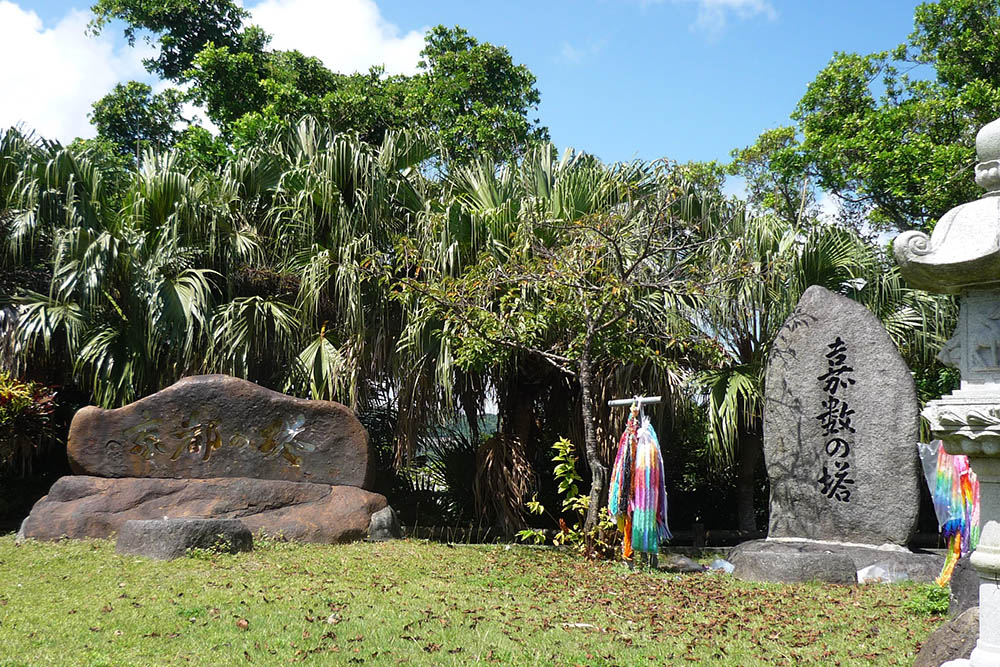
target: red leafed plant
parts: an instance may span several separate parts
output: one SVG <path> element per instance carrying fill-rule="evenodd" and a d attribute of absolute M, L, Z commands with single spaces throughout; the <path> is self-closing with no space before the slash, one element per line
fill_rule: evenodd
<path fill-rule="evenodd" d="M 55 440 L 52 422 L 52 416 L 55 409 L 55 393 L 52 388 L 40 383 L 20 380 L 0 370 L 0 475 L 25 475 L 30 473 L 32 457 L 42 449 L 53 444 Z"/>

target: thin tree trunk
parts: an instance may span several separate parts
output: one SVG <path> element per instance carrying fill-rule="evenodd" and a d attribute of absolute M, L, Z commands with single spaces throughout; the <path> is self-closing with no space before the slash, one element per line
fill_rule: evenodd
<path fill-rule="evenodd" d="M 762 457 L 762 439 L 760 433 L 744 433 L 739 443 L 737 475 L 737 499 L 738 527 L 741 532 L 755 532 L 756 528 L 754 507 L 755 475 L 758 464 Z"/>
<path fill-rule="evenodd" d="M 588 353 L 584 351 L 579 361 L 579 378 L 581 394 L 581 408 L 584 430 L 585 450 L 592 481 L 589 499 L 589 506 L 584 525 L 585 532 L 589 532 L 596 526 L 601 502 L 604 495 L 607 483 L 607 468 L 600 459 L 592 400 L 592 393 L 593 371 Z"/>

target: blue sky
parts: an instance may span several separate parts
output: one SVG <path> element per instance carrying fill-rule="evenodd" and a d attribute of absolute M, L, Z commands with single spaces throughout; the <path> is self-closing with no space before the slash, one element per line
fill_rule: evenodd
<path fill-rule="evenodd" d="M 678 160 L 726 160 L 731 149 L 752 143 L 762 130 L 790 122 L 788 118 L 809 83 L 836 51 L 872 52 L 896 46 L 912 31 L 915 2 L 835 0 L 771 0 L 770 10 L 744 15 L 737 11 L 722 12 L 723 25 L 711 20 L 698 24 L 699 2 L 645 2 L 625 0 L 495 3 L 382 1 L 379 5 L 387 19 L 408 30 L 428 20 L 464 26 L 480 39 L 507 46 L 516 60 L 526 64 L 537 77 L 542 99 L 540 115 L 558 145 L 582 147 L 608 161 L 667 157 Z M 515 11 L 485 9 L 498 6 L 516 7 Z"/>
<path fill-rule="evenodd" d="M 568 0 L 485 2 L 445 0 L 245 0 L 256 21 L 275 34 L 275 47 L 299 49 L 322 58 L 332 69 L 353 71 L 384 60 L 391 71 L 412 72 L 425 28 L 438 24 L 461 25 L 479 39 L 507 47 L 515 61 L 527 65 L 537 78 L 542 101 L 537 114 L 558 146 L 584 149 L 607 161 L 668 157 L 677 160 L 725 160 L 733 148 L 750 144 L 762 130 L 785 123 L 807 85 L 836 51 L 869 52 L 891 48 L 909 35 L 916 2 L 840 0 Z M 94 38 L 83 36 L 88 0 L 0 0 L 0 61 L 37 63 L 29 72 L 0 67 L 0 126 L 22 121 L 64 141 L 88 132 L 85 118 L 90 103 L 104 94 L 117 79 L 143 78 L 138 53 L 125 47 L 117 33 Z"/>

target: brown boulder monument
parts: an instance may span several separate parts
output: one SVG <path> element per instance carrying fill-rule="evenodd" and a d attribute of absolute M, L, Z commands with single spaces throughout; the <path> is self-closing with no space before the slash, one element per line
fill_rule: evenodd
<path fill-rule="evenodd" d="M 81 409 L 73 418 L 67 444 L 70 465 L 75 474 L 110 477 L 200 478 L 241 477 L 368 487 L 373 477 L 368 433 L 349 408 L 334 402 L 299 399 L 264 388 L 248 381 L 221 374 L 187 377 L 157 393 L 120 408 L 107 410 L 92 406 Z"/>
<path fill-rule="evenodd" d="M 374 529 L 384 538 L 385 528 L 372 528 L 374 516 L 392 512 L 384 496 L 370 491 L 374 471 L 368 434 L 351 410 L 335 402 L 297 399 L 224 374 L 188 377 L 161 391 L 116 410 L 85 407 L 73 417 L 67 448 L 71 467 L 77 475 L 61 478 L 33 508 L 18 537 L 40 539 L 110 537 L 128 520 L 177 519 L 240 519 L 252 532 L 310 542 L 332 543 L 364 539 Z"/>
<path fill-rule="evenodd" d="M 64 536 L 72 539 L 107 537 L 120 531 L 127 521 L 172 518 L 206 518 L 239 519 L 252 532 L 304 542 L 339 543 L 367 538 L 372 515 L 388 506 L 384 496 L 355 487 L 240 478 L 188 479 L 101 478 L 89 476 L 68 476 L 57 480 L 46 497 L 37 503 L 23 526 L 24 536 L 41 540 L 54 540 Z"/>

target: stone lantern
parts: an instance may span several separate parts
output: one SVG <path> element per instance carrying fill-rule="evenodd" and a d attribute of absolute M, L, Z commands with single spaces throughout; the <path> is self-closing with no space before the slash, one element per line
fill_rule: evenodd
<path fill-rule="evenodd" d="M 955 333 L 938 356 L 944 363 L 960 369 L 961 388 L 927 405 L 922 414 L 930 425 L 934 437 L 941 439 L 948 454 L 966 454 L 979 480 L 982 526 L 979 545 L 969 560 L 980 576 L 980 631 L 978 641 L 969 661 L 952 661 L 949 665 L 1000 665 L 1000 475 L 1000 118 L 982 128 L 976 138 L 978 162 L 975 169 L 975 182 L 987 191 L 981 199 L 952 208 L 940 219 L 930 237 L 919 231 L 907 231 L 896 238 L 893 251 L 902 273 L 911 285 L 931 292 L 959 294 L 960 302 L 959 323 Z"/>

